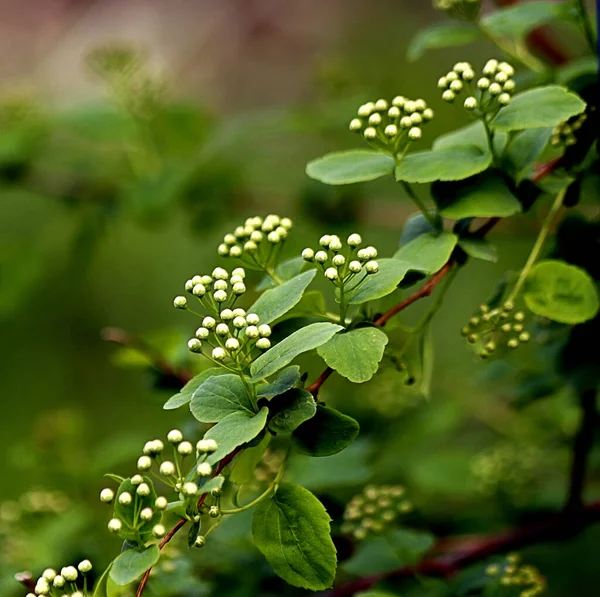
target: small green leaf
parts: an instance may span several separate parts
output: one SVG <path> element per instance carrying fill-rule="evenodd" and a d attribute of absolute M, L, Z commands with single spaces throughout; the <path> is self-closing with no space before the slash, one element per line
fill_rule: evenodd
<path fill-rule="evenodd" d="M 524 298 L 527 307 L 534 313 L 561 323 L 576 324 L 587 321 L 595 317 L 599 309 L 599 302 L 598 293 L 593 281 L 584 269 L 557 260 L 545 260 L 538 263 L 533 267 L 526 279 Z"/>
<path fill-rule="evenodd" d="M 282 262 L 277 265 L 275 269 L 275 273 L 279 280 L 283 282 L 290 280 L 300 274 L 304 268 L 309 264 L 300 256 L 296 256 Z M 261 291 L 276 287 L 278 284 L 268 275 L 266 275 L 256 288 L 257 291 Z"/>
<path fill-rule="evenodd" d="M 585 110 L 586 104 L 579 96 L 564 87 L 555 85 L 542 86 L 518 94 L 513 97 L 509 105 L 501 109 L 490 125 L 496 130 L 503 131 L 512 131 L 545 127 L 554 127 Z"/>
<path fill-rule="evenodd" d="M 443 225 L 442 217 L 437 216 L 437 225 L 435 228 L 424 215 L 423 213 L 419 212 L 411 215 L 404 223 L 399 246 L 402 247 L 423 234 L 430 232 L 439 233 Z"/>
<path fill-rule="evenodd" d="M 507 217 L 521 211 L 520 203 L 507 186 L 502 176 L 493 170 L 459 182 L 435 183 L 432 187 L 431 191 L 442 215 L 451 218 L 457 219 L 469 217 Z"/>
<path fill-rule="evenodd" d="M 222 488 L 226 478 L 222 475 L 218 475 L 209 479 L 201 486 L 200 490 L 202 494 L 211 492 L 213 490 Z"/>
<path fill-rule="evenodd" d="M 443 149 L 411 153 L 404 157 L 396 167 L 395 172 L 396 180 L 412 183 L 427 183 L 437 181 L 453 181 L 465 179 L 485 170 L 491 165 L 492 157 L 490 151 L 485 151 L 474 145 L 468 146 L 457 146 L 451 149 Z"/>
<path fill-rule="evenodd" d="M 225 371 L 219 367 L 213 367 L 202 372 L 186 383 L 184 387 L 167 401 L 163 407 L 163 409 L 168 410 L 176 409 L 185 404 L 189 403 L 194 392 L 209 378 L 216 375 L 223 375 Z"/>
<path fill-rule="evenodd" d="M 160 551 L 157 545 L 153 545 L 142 549 L 131 549 L 121 553 L 114 561 L 110 570 L 109 576 L 114 583 L 121 586 L 131 583 L 143 575 L 145 571 L 154 566 L 158 561 L 160 557 Z"/>
<path fill-rule="evenodd" d="M 294 365 L 282 370 L 276 378 L 272 382 L 261 385 L 257 387 L 257 398 L 271 398 L 280 394 L 282 394 L 290 389 L 296 384 L 300 377 L 300 366 Z"/>
<path fill-rule="evenodd" d="M 119 535 L 124 540 L 135 542 L 146 542 L 152 535 L 152 528 L 162 520 L 162 513 L 155 509 L 155 501 L 157 496 L 152 479 L 145 475 L 142 480 L 150 487 L 150 493 L 146 496 L 137 496 L 136 500 L 139 504 L 139 511 L 146 507 L 152 508 L 154 515 L 150 520 L 141 522 L 136 518 L 134 509 L 132 505 L 120 504 L 119 497 L 126 492 L 135 497 L 137 487 L 133 484 L 130 478 L 124 479 L 117 491 L 113 506 L 115 517 L 121 519 L 124 523 Z"/>
<path fill-rule="evenodd" d="M 209 378 L 195 390 L 190 403 L 190 409 L 193 416 L 199 421 L 205 423 L 216 423 L 231 413 L 239 411 L 245 411 L 252 417 L 255 413 L 246 387 L 238 375 L 228 374 Z"/>
<path fill-rule="evenodd" d="M 120 484 L 124 481 L 125 481 L 125 478 L 121 476 L 114 474 L 110 473 L 106 473 L 105 475 L 104 473 L 104 477 L 108 478 Z"/>
<path fill-rule="evenodd" d="M 358 436 L 360 429 L 358 422 L 354 419 L 332 408 L 318 405 L 316 415 L 298 427 L 292 434 L 292 445 L 297 452 L 316 457 L 329 456 L 340 452 L 350 445 Z"/>
<path fill-rule="evenodd" d="M 282 484 L 272 497 L 259 503 L 254 513 L 252 529 L 255 544 L 268 561 L 276 574 L 291 585 L 315 591 L 328 589 L 334 582 L 336 566 L 336 550 L 330 536 L 330 518 L 323 506 L 313 494 L 300 486 L 292 484 Z"/>
<path fill-rule="evenodd" d="M 431 274 L 436 272 L 446 264 L 450 257 L 458 241 L 458 235 L 445 231 L 440 233 L 429 232 L 421 235 L 402 247 L 395 253 L 394 258 L 400 260 L 409 265 L 411 270 L 416 270 Z"/>
<path fill-rule="evenodd" d="M 253 381 L 261 380 L 272 375 L 287 365 L 297 356 L 303 353 L 314 349 L 328 341 L 331 337 L 344 328 L 336 324 L 321 322 L 308 325 L 295 332 L 258 357 L 252 364 L 250 369 Z"/>
<path fill-rule="evenodd" d="M 190 528 L 189 528 L 187 544 L 190 549 L 194 547 L 195 543 L 200 531 L 200 521 L 191 524 Z"/>
<path fill-rule="evenodd" d="M 522 180 L 527 174 L 529 170 L 539 159 L 542 153 L 549 142 L 552 135 L 553 128 L 549 127 L 526 130 L 517 134 L 508 147 L 503 162 L 505 162 L 517 181 Z"/>
<path fill-rule="evenodd" d="M 482 38 L 481 32 L 476 28 L 469 24 L 441 22 L 443 23 L 437 23 L 423 30 L 412 39 L 407 50 L 407 57 L 409 61 L 414 61 L 420 58 L 427 50 L 436 49 L 466 45 Z"/>
<path fill-rule="evenodd" d="M 360 304 L 386 296 L 394 292 L 410 268 L 410 265 L 396 259 L 390 258 L 378 260 L 379 270 L 376 274 L 368 275 L 364 282 L 361 283 L 356 290 L 352 290 L 347 293 L 349 304 Z"/>
<path fill-rule="evenodd" d="M 272 416 L 268 424 L 268 429 L 276 433 L 294 431 L 298 426 L 311 418 L 316 414 L 316 406 L 313 396 L 305 390 L 298 388 L 294 388 L 273 399 L 270 406 L 270 413 Z"/>
<path fill-rule="evenodd" d="M 217 443 L 217 450 L 206 459 L 210 464 L 214 464 L 229 454 L 236 448 L 251 441 L 258 436 L 264 428 L 266 424 L 268 409 L 264 406 L 257 415 L 252 416 L 248 411 L 240 411 L 234 412 L 228 415 L 207 431 L 204 437 L 207 439 L 214 439 Z"/>
<path fill-rule="evenodd" d="M 99 580 L 96 583 L 93 595 L 93 597 L 108 597 L 107 586 L 108 581 L 111 567 L 112 567 L 112 562 L 108 567 L 103 573 Z"/>
<path fill-rule="evenodd" d="M 489 144 L 485 128 L 481 120 L 478 120 L 470 124 L 440 136 L 434 141 L 433 146 L 434 150 L 438 150 L 454 148 L 462 146 L 475 146 L 485 152 L 489 153 Z M 499 156 L 503 151 L 507 140 L 507 134 L 502 132 L 497 132 L 494 136 L 494 149 Z"/>
<path fill-rule="evenodd" d="M 487 240 L 483 238 L 469 237 L 461 237 L 457 244 L 471 257 L 491 262 L 496 263 L 498 258 L 496 246 L 491 243 Z"/>
<path fill-rule="evenodd" d="M 371 379 L 376 372 L 383 355 L 385 347 L 388 341 L 386 334 L 379 329 L 372 327 L 364 327 L 337 334 L 326 343 L 317 349 L 317 353 L 323 358 L 327 365 L 354 383 L 362 383 Z"/>
<path fill-rule="evenodd" d="M 331 153 L 307 163 L 306 172 L 308 176 L 326 184 L 335 185 L 341 185 L 368 181 L 376 179 L 382 176 L 394 174 L 394 161 L 392 157 L 377 151 L 369 150 L 350 150 L 339 152 Z"/>
<path fill-rule="evenodd" d="M 280 317 L 295 306 L 300 300 L 305 290 L 316 275 L 316 269 L 311 269 L 272 289 L 265 291 L 252 306 L 248 311 L 250 313 L 255 313 L 260 316 L 260 324 L 267 324 L 272 322 Z"/>

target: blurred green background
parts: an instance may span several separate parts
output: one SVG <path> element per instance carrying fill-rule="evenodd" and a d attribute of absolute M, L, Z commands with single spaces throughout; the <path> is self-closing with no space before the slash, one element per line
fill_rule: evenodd
<path fill-rule="evenodd" d="M 182 423 L 186 413 L 161 410 L 173 390 L 156 388 L 156 377 L 102 339 L 102 329 L 112 325 L 155 340 L 178 365 L 190 366 L 185 344 L 196 322 L 170 305 L 189 276 L 226 264 L 215 253 L 222 236 L 247 216 L 272 212 L 293 217 L 295 227 L 285 250 L 290 257 L 328 231 L 343 234 L 358 231 L 384 255 L 396 250 L 403 222 L 415 208 L 392 182 L 328 189 L 304 176 L 305 161 L 328 151 L 357 146 L 346 126 L 360 102 L 400 94 L 425 98 L 437 114 L 421 145 L 426 149 L 437 135 L 467 122 L 462 112 L 440 101 L 434 82 L 458 60 L 482 61 L 498 53 L 487 44 L 430 53 L 413 64 L 404 59 L 407 44 L 417 29 L 442 18 L 423 0 L 292 2 L 232 0 L 217 2 L 57 2 L 5 7 L 0 110 L 0 390 L 3 400 L 0 491 L 2 596 L 23 593 L 10 576 L 22 568 L 43 569 L 59 548 L 67 559 L 87 549 L 102 563 L 118 546 L 102 532 L 104 511 L 94 506 L 104 471 L 127 474 L 144 441 Z M 487 367 L 471 354 L 458 332 L 505 271 L 521 267 L 538 226 L 535 212 L 504 223 L 493 235 L 499 249 L 499 263 L 473 262 L 461 271 L 432 327 L 436 362 L 427 398 L 389 367 L 363 388 L 334 378 L 322 390 L 326 401 L 359 418 L 363 427 L 362 441 L 343 466 L 362 470 L 331 488 L 317 477 L 307 480 L 338 509 L 368 481 L 406 484 L 423 519 L 439 533 L 487 532 L 515 524 L 563 503 L 570 439 L 579 415 L 568 389 L 515 410 L 513 380 L 526 356 Z M 599 578 L 596 564 L 599 530 L 592 530 L 573 542 L 531 549 L 530 559 L 549 577 L 549 595 L 597 595 Z M 54 495 L 61 523 L 31 507 L 31 491 L 64 491 L 71 504 Z M 588 495 L 600 494 L 600 467 L 596 453 Z M 583 44 L 567 30 L 564 42 L 573 56 L 583 54 Z M 486 459 L 502 463 L 478 476 L 474 462 Z M 19 523 L 10 520 L 16 503 L 31 513 Z M 426 306 L 420 304 L 405 320 L 415 320 Z M 317 361 L 307 361 L 313 379 L 319 372 Z M 10 532 L 10 524 L 21 524 L 22 538 Z M 49 550 L 28 548 L 33 537 Z M 299 461 L 296 475 L 310 475 Z"/>

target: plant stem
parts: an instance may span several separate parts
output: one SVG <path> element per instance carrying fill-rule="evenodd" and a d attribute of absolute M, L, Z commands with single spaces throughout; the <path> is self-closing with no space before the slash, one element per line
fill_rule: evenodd
<path fill-rule="evenodd" d="M 488 122 L 484 115 L 481 119 L 483 124 L 487 139 L 490 150 L 493 160 L 494 165 L 497 167 L 499 166 L 499 161 L 495 151 L 494 144 L 494 134 L 490 127 Z"/>
<path fill-rule="evenodd" d="M 595 55 L 597 51 L 597 43 L 594 32 L 588 13 L 585 3 L 585 0 L 577 0 L 577 8 L 582 27 L 589 47 L 593 55 Z"/>
<path fill-rule="evenodd" d="M 539 234 L 528 258 L 514 287 L 507 300 L 508 302 L 512 302 L 519 293 L 531 269 L 535 263 L 542 249 L 546 239 L 549 233 L 555 218 L 562 205 L 568 186 L 557 195 L 551 208 L 545 219 Z"/>
<path fill-rule="evenodd" d="M 417 206 L 424 216 L 434 229 L 437 229 L 435 218 L 432 216 L 427 208 L 414 192 L 412 188 L 408 183 L 404 181 L 400 181 L 407 194 L 413 201 Z"/>

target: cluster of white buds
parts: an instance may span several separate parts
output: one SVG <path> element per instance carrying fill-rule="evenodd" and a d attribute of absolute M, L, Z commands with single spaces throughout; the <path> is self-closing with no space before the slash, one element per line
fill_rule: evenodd
<path fill-rule="evenodd" d="M 242 259 L 248 267 L 255 269 L 267 269 L 275 260 L 277 253 L 286 239 L 293 225 L 292 219 L 271 214 L 263 218 L 259 216 L 247 218 L 243 225 L 236 227 L 233 232 L 226 234 L 218 248 L 218 255 Z"/>
<path fill-rule="evenodd" d="M 405 489 L 401 486 L 379 486 L 369 485 L 359 494 L 353 497 L 347 505 L 344 514 L 344 522 L 341 528 L 342 532 L 352 536 L 357 540 L 365 539 L 369 534 L 376 534 L 381 532 L 391 524 L 395 522 L 400 514 L 410 513 L 413 509 L 413 505 L 405 499 Z"/>
<path fill-rule="evenodd" d="M 537 597 L 545 592 L 547 581 L 541 574 L 538 569 L 530 565 L 521 564 L 518 554 L 508 554 L 504 561 L 500 563 L 487 565 L 485 572 L 492 584 L 496 586 L 515 590 L 511 593 L 521 597 Z"/>
<path fill-rule="evenodd" d="M 531 338 L 531 334 L 525 330 L 524 324 L 526 316 L 524 311 L 514 311 L 514 303 L 510 301 L 505 301 L 501 308 L 491 308 L 487 305 L 480 305 L 479 313 L 471 318 L 466 326 L 462 328 L 461 333 L 470 344 L 474 345 L 481 358 L 487 358 L 497 351 L 500 347 L 506 347 L 513 350 L 517 348 L 523 343 L 527 343 Z"/>
<path fill-rule="evenodd" d="M 472 21 L 476 19 L 479 13 L 481 4 L 481 0 L 433 0 L 434 8 L 445 11 L 454 18 L 465 21 Z"/>
<path fill-rule="evenodd" d="M 392 155 L 404 152 L 411 142 L 420 140 L 422 136 L 422 126 L 432 120 L 434 114 L 423 99 L 411 100 L 401 96 L 397 96 L 389 102 L 383 99 L 361 105 L 358 110 L 358 117 L 351 120 L 349 128 L 352 132 L 361 133 L 367 142 L 374 147 Z"/>
<path fill-rule="evenodd" d="M 552 133 L 551 140 L 552 146 L 557 147 L 563 146 L 566 147 L 574 145 L 577 142 L 576 133 L 581 129 L 588 116 L 584 113 L 573 118 L 555 127 Z"/>
<path fill-rule="evenodd" d="M 301 252 L 304 260 L 310 263 L 314 263 L 322 270 L 325 277 L 338 287 L 345 287 L 349 290 L 355 290 L 369 275 L 376 274 L 379 270 L 379 264 L 375 259 L 378 253 L 375 247 L 370 246 L 361 248 L 362 240 L 359 234 L 355 233 L 348 235 L 347 242 L 348 248 L 344 251 L 344 246 L 340 238 L 336 235 L 323 235 L 319 242 L 321 249 L 315 251 L 308 247 Z M 350 282 L 354 282 L 351 286 L 347 286 Z"/>
<path fill-rule="evenodd" d="M 454 102 L 456 98 L 464 92 L 467 96 L 463 103 L 464 108 L 479 117 L 486 115 L 494 115 L 503 107 L 509 104 L 515 88 L 515 83 L 513 79 L 514 69 L 510 64 L 493 59 L 485 64 L 481 77 L 475 82 L 476 75 L 471 64 L 467 62 L 458 62 L 451 71 L 439 79 L 438 88 L 442 90 L 442 99 L 450 103 Z"/>
<path fill-rule="evenodd" d="M 231 273 L 220 267 L 213 269 L 212 275 L 195 275 L 186 281 L 184 287 L 187 292 L 197 298 L 200 304 L 210 313 L 218 314 L 223 310 L 232 307 L 240 296 L 246 293 L 245 278 L 246 274 L 244 268 L 236 268 Z M 174 299 L 174 307 L 185 310 L 189 308 L 187 299 L 183 296 L 179 296 Z"/>
<path fill-rule="evenodd" d="M 92 570 L 92 563 L 87 559 L 80 562 L 77 566 L 67 566 L 62 568 L 59 572 L 51 568 L 46 569 L 36 581 L 34 589 L 34 593 L 28 593 L 27 597 L 45 596 L 52 597 L 88 597 L 88 580 L 86 575 Z"/>

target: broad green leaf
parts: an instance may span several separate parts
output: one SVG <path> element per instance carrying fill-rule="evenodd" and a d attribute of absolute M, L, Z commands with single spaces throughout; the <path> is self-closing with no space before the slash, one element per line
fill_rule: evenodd
<path fill-rule="evenodd" d="M 537 162 L 548 143 L 552 135 L 553 128 L 549 127 L 526 130 L 518 133 L 508 146 L 504 160 L 507 164 L 510 171 L 514 173 L 515 178 L 517 182 L 526 176 L 529 169 Z"/>
<path fill-rule="evenodd" d="M 457 219 L 469 217 L 507 217 L 521 211 L 520 203 L 507 186 L 502 176 L 493 170 L 473 177 L 467 180 L 458 182 L 437 183 L 432 186 L 432 193 L 442 215 L 451 218 Z"/>
<path fill-rule="evenodd" d="M 247 448 L 238 455 L 234 461 L 233 467 L 230 475 L 229 480 L 236 485 L 241 486 L 249 482 L 255 478 L 254 472 L 258 464 L 261 460 L 270 442 L 272 436 L 266 433 L 263 439 L 257 446 Z"/>
<path fill-rule="evenodd" d="M 498 9 L 482 19 L 483 23 L 492 33 L 516 42 L 522 42 L 530 31 L 553 21 L 577 21 L 577 10 L 574 2 L 533 1 Z"/>
<path fill-rule="evenodd" d="M 305 290 L 316 275 L 316 269 L 311 269 L 274 288 L 265 291 L 257 300 L 248 311 L 250 313 L 255 313 L 259 315 L 261 324 L 267 324 L 273 322 L 295 306 L 300 300 Z"/>
<path fill-rule="evenodd" d="M 513 97 L 509 105 L 501 109 L 490 125 L 496 130 L 503 131 L 511 131 L 549 127 L 554 127 L 585 110 L 586 104 L 579 96 L 564 87 L 555 85 L 542 86 L 518 94 Z"/>
<path fill-rule="evenodd" d="M 255 414 L 246 386 L 238 375 L 227 374 L 209 378 L 195 390 L 190 403 L 190 409 L 193 416 L 199 421 L 205 423 L 215 423 L 232 413 L 242 410 L 251 416 Z"/>
<path fill-rule="evenodd" d="M 111 567 L 109 576 L 115 584 L 122 586 L 131 583 L 143 575 L 146 570 L 154 566 L 158 561 L 160 557 L 160 551 L 157 545 L 152 545 L 148 547 L 140 549 L 130 549 L 121 553 L 114 561 Z"/>
<path fill-rule="evenodd" d="M 282 370 L 276 378 L 272 382 L 261 385 L 257 387 L 257 398 L 271 398 L 280 394 L 282 394 L 290 389 L 296 384 L 300 377 L 300 366 L 294 365 Z"/>
<path fill-rule="evenodd" d="M 330 456 L 342 451 L 352 443 L 359 434 L 360 428 L 356 420 L 332 408 L 318 405 L 316 415 L 298 427 L 292 434 L 292 445 L 297 452 L 316 457 Z"/>
<path fill-rule="evenodd" d="M 421 235 L 402 247 L 395 253 L 394 258 L 398 259 L 409 265 L 411 269 L 421 271 L 430 274 L 435 273 L 445 265 L 449 259 L 458 241 L 458 235 L 445 231 L 440 233 L 429 232 Z"/>
<path fill-rule="evenodd" d="M 360 304 L 386 296 L 394 291 L 410 269 L 410 265 L 396 259 L 390 258 L 378 260 L 379 270 L 376 274 L 368 275 L 365 280 L 355 290 L 351 290 L 348 294 L 349 304 Z"/>
<path fill-rule="evenodd" d="M 303 487 L 292 484 L 282 484 L 272 497 L 261 502 L 254 511 L 252 530 L 255 544 L 268 561 L 275 573 L 289 584 L 314 591 L 328 589 L 334 582 L 336 566 L 336 550 L 330 536 L 330 518 L 323 506 L 315 496 Z"/>
<path fill-rule="evenodd" d="M 394 170 L 394 161 L 391 156 L 372 150 L 350 150 L 339 152 L 331 153 L 307 163 L 306 172 L 308 176 L 321 182 L 332 185 L 339 185 L 370 181 L 386 175 L 392 175 Z"/>
<path fill-rule="evenodd" d="M 469 24 L 456 23 L 450 22 L 437 23 L 423 30 L 412 39 L 407 50 L 407 57 L 409 61 L 414 61 L 421 57 L 428 50 L 459 46 L 469 44 L 482 38 L 481 32 L 476 28 Z"/>
<path fill-rule="evenodd" d="M 411 153 L 404 157 L 396 167 L 395 172 L 396 180 L 412 183 L 427 183 L 437 181 L 453 181 L 465 179 L 485 170 L 491 165 L 492 159 L 491 153 L 473 145 L 465 145 L 452 148 Z"/>
<path fill-rule="evenodd" d="M 314 416 L 316 412 L 316 406 L 313 396 L 305 390 L 298 388 L 294 388 L 273 399 L 269 408 L 272 415 L 268 424 L 268 429 L 276 433 L 291 431 L 295 430 L 298 426 Z"/>
<path fill-rule="evenodd" d="M 481 120 L 478 120 L 470 124 L 440 136 L 433 142 L 433 149 L 438 150 L 454 148 L 462 146 L 469 146 L 473 145 L 485 152 L 489 152 L 489 144 L 485 128 Z M 507 139 L 507 134 L 502 132 L 496 132 L 494 135 L 494 148 L 496 153 L 500 155 L 505 147 Z"/>
<path fill-rule="evenodd" d="M 378 368 L 388 341 L 386 334 L 379 329 L 372 327 L 364 327 L 337 334 L 326 343 L 317 349 L 317 353 L 323 358 L 327 365 L 354 383 L 363 383 L 372 378 Z"/>
<path fill-rule="evenodd" d="M 458 242 L 459 246 L 471 257 L 495 263 L 498 258 L 496 246 L 491 243 L 487 240 L 483 238 L 470 237 L 461 237 Z"/>
<path fill-rule="evenodd" d="M 206 380 L 212 376 L 221 375 L 225 373 L 225 369 L 218 367 L 213 367 L 202 372 L 186 383 L 184 387 L 167 401 L 163 407 L 166 410 L 170 410 L 178 408 L 183 405 L 189 403 L 193 394 Z"/>
<path fill-rule="evenodd" d="M 599 307 L 598 293 L 593 281 L 584 269 L 556 260 L 546 260 L 538 263 L 533 267 L 526 279 L 524 298 L 527 307 L 534 313 L 561 323 L 576 324 L 590 320 L 598 313 Z"/>
<path fill-rule="evenodd" d="M 598 61 L 597 56 L 584 56 L 586 57 L 574 58 L 570 60 L 556 70 L 556 83 L 572 88 L 571 83 L 582 77 L 588 78 L 592 81 L 597 80 L 598 74 Z"/>
<path fill-rule="evenodd" d="M 294 358 L 303 353 L 314 349 L 328 341 L 333 335 L 342 330 L 342 326 L 332 323 L 320 322 L 311 324 L 298 330 L 265 352 L 253 362 L 250 369 L 253 381 L 261 380 L 272 375 L 290 363 Z"/>
<path fill-rule="evenodd" d="M 210 464 L 214 464 L 229 454 L 236 448 L 251 441 L 258 436 L 264 428 L 266 424 L 268 409 L 264 406 L 257 415 L 252 416 L 246 411 L 238 411 L 228 415 L 207 431 L 204 437 L 207 439 L 214 439 L 217 443 L 217 450 L 206 459 Z"/>
<path fill-rule="evenodd" d="M 300 256 L 296 256 L 282 262 L 276 266 L 275 273 L 279 280 L 283 282 L 290 280 L 301 273 L 303 268 L 304 268 L 309 264 Z M 262 291 L 267 289 L 276 287 L 278 284 L 268 275 L 266 275 L 256 288 L 257 291 Z"/>
<path fill-rule="evenodd" d="M 418 212 L 410 216 L 404 223 L 399 246 L 402 247 L 415 239 L 421 235 L 430 232 L 439 232 L 443 226 L 443 220 L 437 215 L 437 227 L 432 226 L 428 219 L 420 212 Z"/>
<path fill-rule="evenodd" d="M 103 573 L 99 580 L 96 582 L 93 597 L 108 597 L 107 590 L 107 585 L 109 577 L 111 566 L 112 568 L 112 562 L 108 567 Z"/>
<path fill-rule="evenodd" d="M 321 291 L 314 290 L 312 291 L 306 291 L 298 303 L 294 307 L 278 320 L 278 324 L 288 319 L 303 317 L 310 317 L 317 318 L 315 321 L 326 314 L 326 308 L 325 299 Z"/>

